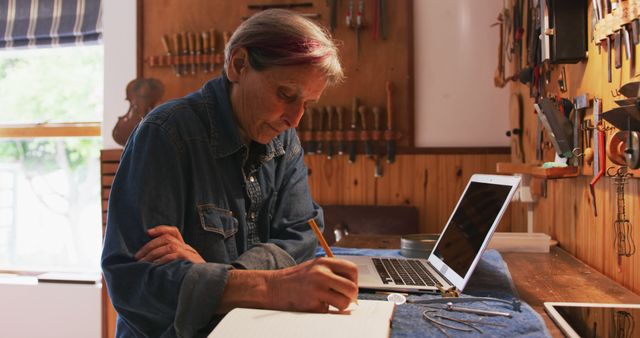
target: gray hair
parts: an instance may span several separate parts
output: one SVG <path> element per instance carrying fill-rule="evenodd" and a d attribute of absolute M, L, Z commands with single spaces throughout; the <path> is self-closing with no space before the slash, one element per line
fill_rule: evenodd
<path fill-rule="evenodd" d="M 232 53 L 239 48 L 246 48 L 250 65 L 258 71 L 274 66 L 313 65 L 322 70 L 327 77 L 329 84 L 335 84 L 343 81 L 344 75 L 338 55 L 337 47 L 327 31 L 303 16 L 288 10 L 276 9 L 268 9 L 254 15 L 239 26 L 230 38 L 225 48 L 224 70 L 229 64 Z"/>

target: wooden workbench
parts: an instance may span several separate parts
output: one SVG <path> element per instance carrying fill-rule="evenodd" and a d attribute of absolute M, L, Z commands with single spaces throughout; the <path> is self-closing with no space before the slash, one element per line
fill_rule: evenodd
<path fill-rule="evenodd" d="M 554 246 L 549 253 L 515 253 L 511 252 L 501 253 L 508 266 L 513 279 L 522 300 L 527 303 L 542 316 L 552 336 L 557 337 L 564 337 L 560 331 L 545 312 L 542 303 L 551 301 L 615 303 L 640 303 L 640 296 L 634 293 L 580 261 L 562 249 Z M 333 245 L 341 247 L 387 249 L 400 249 L 400 238 L 396 236 L 372 235 L 348 235 Z"/>

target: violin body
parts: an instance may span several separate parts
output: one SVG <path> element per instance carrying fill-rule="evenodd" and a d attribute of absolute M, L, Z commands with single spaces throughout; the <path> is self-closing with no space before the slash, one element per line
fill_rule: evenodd
<path fill-rule="evenodd" d="M 130 104 L 127 113 L 119 117 L 117 122 L 112 132 L 113 139 L 119 144 L 124 146 L 133 131 L 146 115 L 150 111 L 159 103 L 164 93 L 164 87 L 160 81 L 150 78 L 139 78 L 131 81 L 126 88 L 126 98 Z"/>

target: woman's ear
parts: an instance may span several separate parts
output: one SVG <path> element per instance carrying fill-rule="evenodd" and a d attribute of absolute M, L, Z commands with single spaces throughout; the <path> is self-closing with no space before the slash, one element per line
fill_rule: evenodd
<path fill-rule="evenodd" d="M 248 62 L 248 56 L 246 48 L 238 48 L 233 51 L 231 56 L 230 61 L 227 66 L 226 72 L 229 79 L 232 83 L 236 83 L 239 81 L 240 77 L 245 70 L 247 66 Z"/>

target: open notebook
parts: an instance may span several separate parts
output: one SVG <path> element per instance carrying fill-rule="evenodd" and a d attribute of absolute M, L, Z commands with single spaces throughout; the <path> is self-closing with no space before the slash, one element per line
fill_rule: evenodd
<path fill-rule="evenodd" d="M 359 300 L 359 305 L 352 305 L 351 310 L 340 313 L 336 312 L 324 313 L 324 314 L 241 308 L 237 308 L 228 313 L 207 338 L 230 338 L 263 337 L 296 338 L 302 337 L 315 338 L 349 338 L 353 337 L 386 338 L 390 337 L 390 326 L 395 304 L 387 301 Z"/>

